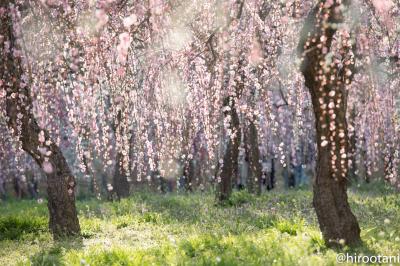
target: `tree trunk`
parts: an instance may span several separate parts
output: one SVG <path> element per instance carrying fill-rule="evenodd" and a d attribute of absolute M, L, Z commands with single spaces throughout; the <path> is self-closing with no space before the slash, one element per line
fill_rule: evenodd
<path fill-rule="evenodd" d="M 101 172 L 101 178 L 102 192 L 104 195 L 108 195 L 109 193 L 109 189 L 107 173 L 103 172 Z"/>
<path fill-rule="evenodd" d="M 0 45 L 0 50 L 2 61 L 0 65 L 0 81 L 2 86 L 6 91 L 6 113 L 9 119 L 8 126 L 18 138 L 24 150 L 29 153 L 44 171 L 47 177 L 48 208 L 50 216 L 49 225 L 55 239 L 65 236 L 74 236 L 80 234 L 80 228 L 75 205 L 75 195 L 74 191 L 76 183 L 74 178 L 59 147 L 52 141 L 47 131 L 39 127 L 32 111 L 32 101 L 29 88 L 29 81 L 23 78 L 22 58 L 15 52 L 21 49 L 13 29 L 13 15 L 17 11 L 10 6 L 15 4 L 15 1 L 10 1 L 0 0 L 0 8 L 5 8 L 6 11 L 0 14 L 0 36 L 4 37 Z"/>
<path fill-rule="evenodd" d="M 124 168 L 123 162 L 124 156 L 121 151 L 120 152 L 117 147 L 116 154 L 116 159 L 115 170 L 113 178 L 113 191 L 116 195 L 118 199 L 125 198 L 129 196 L 129 192 L 130 188 L 126 171 Z M 117 142 L 117 135 L 120 134 L 122 136 L 126 133 L 121 124 L 122 120 L 122 111 L 118 110 L 117 116 L 113 126 L 114 131 L 116 140 Z M 129 141 L 132 141 L 131 137 Z"/>
<path fill-rule="evenodd" d="M 235 101 L 241 97 L 244 87 L 244 82 L 245 76 L 242 67 L 244 60 L 240 59 L 238 63 L 238 68 L 235 74 L 241 77 L 241 80 L 237 82 L 234 93 L 224 98 L 223 106 L 224 116 L 228 124 L 228 130 L 230 133 L 228 137 L 228 141 L 223 160 L 223 163 L 221 167 L 220 180 L 218 180 L 217 197 L 221 203 L 229 199 L 232 191 L 232 179 L 237 180 L 239 172 L 238 169 L 238 163 L 239 149 L 241 142 L 241 133 L 239 116 L 236 109 L 236 103 Z M 240 18 L 243 2 L 241 2 L 237 17 Z"/>
<path fill-rule="evenodd" d="M 267 189 L 268 191 L 274 189 L 275 187 L 275 159 L 273 158 L 271 158 L 271 167 L 269 176 L 266 178 L 268 179 L 266 183 L 267 183 Z"/>
<path fill-rule="evenodd" d="M 341 55 L 346 61 L 341 69 L 337 63 L 326 64 L 326 56 L 330 51 L 337 28 L 330 27 L 329 25 L 343 23 L 342 5 L 338 0 L 331 4 L 321 0 L 319 5 L 310 13 L 302 32 L 302 40 L 298 46 L 303 58 L 301 69 L 305 79 L 305 83 L 311 94 L 315 118 L 316 133 L 318 146 L 318 153 L 316 175 L 313 186 L 314 190 L 313 204 L 315 208 L 322 233 L 328 246 L 339 246 L 344 242 L 348 245 L 355 245 L 361 242 L 359 225 L 348 204 L 347 188 L 349 141 L 346 114 L 347 97 L 346 84 L 350 84 L 352 77 L 352 68 L 354 68 L 354 60 L 351 56 L 349 42 L 341 43 Z M 340 1 L 347 6 L 350 1 Z"/>
<path fill-rule="evenodd" d="M 239 118 L 236 110 L 234 101 L 233 97 L 227 97 L 224 102 L 224 106 L 228 106 L 230 110 L 225 112 L 225 116 L 230 117 L 229 128 L 233 135 L 228 137 L 228 141 L 223 160 L 223 164 L 221 168 L 220 179 L 218 185 L 217 197 L 220 202 L 223 202 L 229 199 L 232 191 L 232 177 L 235 181 L 238 174 L 238 164 L 239 148 L 240 144 L 241 136 L 239 125 Z"/>
<path fill-rule="evenodd" d="M 195 172 L 196 168 L 195 165 L 195 161 L 193 158 L 191 159 L 186 160 L 186 164 L 184 169 L 185 183 L 185 191 L 189 192 L 193 192 L 193 182 L 195 178 Z"/>
<path fill-rule="evenodd" d="M 24 183 L 21 178 L 20 176 L 15 176 L 13 177 L 14 191 L 17 199 L 21 200 L 21 199 L 25 198 L 26 194 L 26 192 L 24 188 L 25 187 Z"/>
<path fill-rule="evenodd" d="M 260 154 L 259 150 L 257 130 L 256 126 L 254 122 L 255 116 L 249 120 L 244 131 L 245 152 L 247 157 L 249 161 L 250 171 L 248 181 L 248 188 L 250 193 L 254 193 L 261 194 L 262 186 L 262 169 L 260 161 Z"/>
<path fill-rule="evenodd" d="M 116 160 L 115 171 L 113 179 L 113 189 L 118 199 L 125 198 L 129 196 L 129 183 L 127 179 L 127 175 L 125 170 L 123 166 L 123 155 L 121 152 L 117 152 Z"/>

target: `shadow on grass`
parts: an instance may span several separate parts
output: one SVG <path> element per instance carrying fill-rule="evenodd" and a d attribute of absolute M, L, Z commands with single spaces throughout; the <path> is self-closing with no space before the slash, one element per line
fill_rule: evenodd
<path fill-rule="evenodd" d="M 228 204 L 222 206 L 215 203 L 215 195 L 195 193 L 191 195 L 144 195 L 138 194 L 127 200 L 132 206 L 137 205 L 143 206 L 139 213 L 140 221 L 156 224 L 170 224 L 181 225 L 182 228 L 193 225 L 198 225 L 201 230 L 214 230 L 224 233 L 239 234 L 250 231 L 255 232 L 269 228 L 276 227 L 278 224 L 283 226 L 280 222 L 282 218 L 286 219 L 288 223 L 287 228 L 291 225 L 295 226 L 301 218 L 300 214 L 306 209 L 309 214 L 309 206 L 295 206 L 302 209 L 301 211 L 294 213 L 293 193 L 289 193 L 291 197 L 283 197 L 279 199 L 281 205 L 277 206 L 269 203 L 276 201 L 275 194 L 267 195 L 267 193 L 259 197 L 250 194 L 246 192 L 235 192 Z M 279 215 L 284 208 L 285 216 Z M 137 213 L 132 213 L 132 215 L 137 215 Z"/>
<path fill-rule="evenodd" d="M 48 231 L 48 225 L 47 227 L 48 222 L 46 217 L 39 217 L 17 216 L 8 216 L 0 218 L 0 241 L 5 240 L 17 240 L 22 239 L 25 235 L 34 234 L 39 234 L 42 232 Z"/>
<path fill-rule="evenodd" d="M 53 245 L 49 247 L 44 247 L 37 253 L 30 257 L 30 261 L 33 266 L 49 266 L 68 265 L 63 259 L 64 254 L 70 250 L 77 250 L 82 249 L 83 243 L 81 238 L 70 238 L 68 239 L 64 239 L 61 241 L 55 241 Z"/>

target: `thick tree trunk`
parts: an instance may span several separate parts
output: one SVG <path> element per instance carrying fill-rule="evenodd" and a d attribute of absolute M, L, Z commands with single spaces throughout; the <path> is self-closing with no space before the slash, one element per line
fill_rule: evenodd
<path fill-rule="evenodd" d="M 260 154 L 259 150 L 257 130 L 256 126 L 254 122 L 255 117 L 251 118 L 253 119 L 249 119 L 248 123 L 245 128 L 244 131 L 245 152 L 247 157 L 249 160 L 250 171 L 248 181 L 248 189 L 250 193 L 254 193 L 261 194 L 262 186 L 262 167 L 260 161 Z"/>
<path fill-rule="evenodd" d="M 230 116 L 229 117 L 230 121 L 229 124 L 229 128 L 233 135 L 228 137 L 228 141 L 223 160 L 223 164 L 221 168 L 220 179 L 218 184 L 217 193 L 217 197 L 220 202 L 223 202 L 229 199 L 232 191 L 232 179 L 235 180 L 238 174 L 238 164 L 239 148 L 240 144 L 241 136 L 239 125 L 239 118 L 236 110 L 234 101 L 233 97 L 227 97 L 223 105 L 229 107 L 229 111 L 224 112 L 226 117 Z"/>
<path fill-rule="evenodd" d="M 349 141 L 346 114 L 347 97 L 346 84 L 350 83 L 352 78 L 351 69 L 354 65 L 354 60 L 350 55 L 351 47 L 348 46 L 350 42 L 342 43 L 341 56 L 347 60 L 341 68 L 337 63 L 326 64 L 326 56 L 330 51 L 337 28 L 330 27 L 334 23 L 339 24 L 343 22 L 342 5 L 338 0 L 331 4 L 321 0 L 319 5 L 310 13 L 302 33 L 302 39 L 299 45 L 299 49 L 302 53 L 303 61 L 301 68 L 306 84 L 311 94 L 315 118 L 316 132 L 318 147 L 318 153 L 316 175 L 313 186 L 314 190 L 313 204 L 315 208 L 322 233 L 328 246 L 339 246 L 343 241 L 349 245 L 355 245 L 361 242 L 359 225 L 348 204 L 347 188 Z M 349 1 L 340 1 L 345 4 L 349 4 Z"/>
<path fill-rule="evenodd" d="M 75 180 L 60 149 L 51 139 L 47 131 L 39 127 L 32 112 L 32 101 L 29 88 L 29 81 L 23 78 L 25 75 L 22 68 L 22 58 L 18 56 L 20 49 L 17 39 L 16 34 L 13 29 L 13 15 L 17 11 L 10 6 L 16 3 L 13 1 L 0 0 L 0 8 L 4 8 L 5 12 L 0 13 L 0 35 L 3 39 L 0 42 L 1 63 L 0 64 L 0 83 L 6 91 L 6 112 L 9 119 L 8 122 L 9 127 L 18 138 L 24 150 L 29 153 L 44 171 L 46 173 L 48 186 L 47 190 L 48 196 L 48 207 L 50 215 L 49 225 L 55 239 L 65 236 L 71 236 L 80 234 L 80 228 L 75 205 Z"/>

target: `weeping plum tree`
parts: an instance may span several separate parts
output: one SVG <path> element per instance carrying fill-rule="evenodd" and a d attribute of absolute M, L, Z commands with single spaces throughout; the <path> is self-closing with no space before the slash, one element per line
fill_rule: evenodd
<path fill-rule="evenodd" d="M 60 149 L 52 140 L 48 132 L 39 126 L 33 114 L 33 108 L 32 99 L 30 93 L 30 81 L 29 74 L 25 72 L 23 60 L 24 59 L 21 47 L 21 30 L 18 24 L 18 20 L 20 15 L 15 1 L 11 0 L 0 0 L 0 36 L 2 39 L 0 43 L 0 53 L 1 57 L 0 70 L 0 84 L 2 88 L 6 93 L 6 114 L 8 117 L 8 125 L 11 130 L 17 137 L 23 150 L 30 154 L 37 163 L 43 170 L 47 177 L 48 207 L 50 216 L 49 225 L 52 232 L 55 238 L 59 238 L 65 236 L 70 236 L 79 235 L 80 229 L 75 203 L 75 180 Z"/>
<path fill-rule="evenodd" d="M 347 98 L 347 90 L 346 85 L 350 84 L 353 77 L 354 58 L 351 41 L 348 29 L 341 27 L 344 20 L 343 10 L 350 5 L 350 0 L 337 0 L 333 1 L 321 1 L 310 13 L 303 28 L 299 48 L 303 59 L 301 69 L 305 79 L 305 83 L 310 92 L 315 116 L 315 122 L 318 151 L 316 175 L 313 186 L 314 192 L 313 204 L 315 208 L 322 233 L 328 246 L 338 245 L 343 239 L 347 245 L 354 245 L 361 242 L 359 225 L 349 206 L 346 189 L 347 189 L 348 165 L 349 142 L 348 129 L 346 118 Z"/>

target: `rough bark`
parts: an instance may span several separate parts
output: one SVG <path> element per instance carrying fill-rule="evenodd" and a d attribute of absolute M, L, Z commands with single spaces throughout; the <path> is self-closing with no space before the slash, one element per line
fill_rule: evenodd
<path fill-rule="evenodd" d="M 343 58 L 347 58 L 349 65 L 343 64 L 342 68 L 336 63 L 325 65 L 326 56 L 330 51 L 337 29 L 331 25 L 343 23 L 342 8 L 351 1 L 336 1 L 331 5 L 325 1 L 321 1 L 310 13 L 303 29 L 299 49 L 303 58 L 301 69 L 305 79 L 305 83 L 311 94 L 314 112 L 318 151 L 316 175 L 313 186 L 314 192 L 313 202 L 323 236 L 328 246 L 337 246 L 344 241 L 348 245 L 355 245 L 361 242 L 359 225 L 349 206 L 347 195 L 348 160 L 346 156 L 349 151 L 349 140 L 346 116 L 347 95 L 346 88 L 346 83 L 350 83 L 352 76 L 348 74 L 354 66 L 354 62 L 350 55 L 351 48 L 343 46 L 341 50 Z"/>
<path fill-rule="evenodd" d="M 6 90 L 6 113 L 8 117 L 8 125 L 20 142 L 23 150 L 30 154 L 40 167 L 44 168 L 47 178 L 48 207 L 50 216 L 49 225 L 51 231 L 55 239 L 65 236 L 72 236 L 79 235 L 80 229 L 75 203 L 75 180 L 59 147 L 52 141 L 48 132 L 44 129 L 40 128 L 33 114 L 29 83 L 23 72 L 22 59 L 15 51 L 20 51 L 16 33 L 13 28 L 14 21 L 13 16 L 16 12 L 15 6 L 15 1 L 10 1 L 0 0 L 0 8 L 6 11 L 0 13 L 0 36 L 2 36 L 0 43 L 1 62 L 0 65 L 0 80 L 2 84 L 2 88 Z"/>

